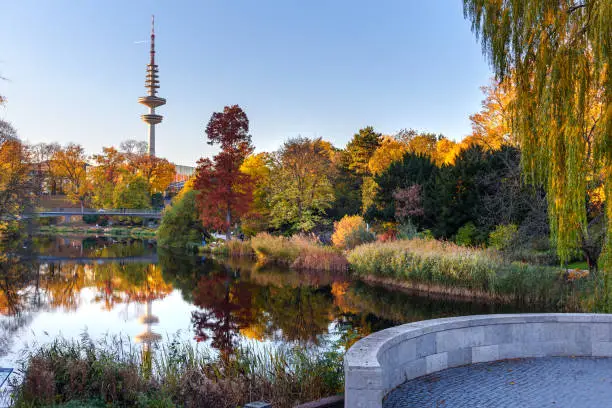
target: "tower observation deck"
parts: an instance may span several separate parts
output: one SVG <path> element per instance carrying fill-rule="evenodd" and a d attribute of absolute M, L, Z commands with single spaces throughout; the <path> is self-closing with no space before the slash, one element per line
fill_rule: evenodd
<path fill-rule="evenodd" d="M 151 40 L 150 51 L 150 61 L 147 66 L 147 70 L 145 83 L 145 87 L 148 91 L 148 95 L 139 98 L 138 102 L 148 107 L 149 111 L 147 114 L 141 115 L 141 119 L 148 124 L 148 154 L 155 157 L 155 125 L 162 122 L 163 116 L 156 113 L 155 108 L 166 104 L 166 99 L 157 96 L 157 89 L 159 88 L 158 67 L 155 61 L 155 43 L 154 20 L 154 16 L 152 16 Z"/>

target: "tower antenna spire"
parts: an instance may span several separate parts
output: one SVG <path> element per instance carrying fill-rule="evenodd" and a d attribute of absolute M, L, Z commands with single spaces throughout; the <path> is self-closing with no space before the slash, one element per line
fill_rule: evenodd
<path fill-rule="evenodd" d="M 154 19 L 154 15 L 152 15 L 151 18 L 151 35 L 150 56 L 150 65 L 155 65 L 155 38 Z"/>
<path fill-rule="evenodd" d="M 154 15 L 152 15 L 151 22 L 151 36 L 150 61 L 147 67 L 147 71 L 145 83 L 145 87 L 148 95 L 138 99 L 138 102 L 149 108 L 149 113 L 141 116 L 142 120 L 148 124 L 148 154 L 155 157 L 155 125 L 160 123 L 163 117 L 155 112 L 155 108 L 166 104 L 166 99 L 157 96 L 157 89 L 159 88 L 158 67 L 155 61 L 155 40 Z"/>

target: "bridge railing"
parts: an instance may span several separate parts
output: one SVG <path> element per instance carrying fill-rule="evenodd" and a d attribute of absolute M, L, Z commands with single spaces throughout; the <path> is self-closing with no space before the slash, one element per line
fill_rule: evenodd
<path fill-rule="evenodd" d="M 157 215 L 161 214 L 161 210 L 147 209 L 127 209 L 123 208 L 119 209 L 90 209 L 86 208 L 82 209 L 78 208 L 54 208 L 50 209 L 39 210 L 34 212 L 36 214 L 62 214 L 95 215 L 135 215 Z"/>

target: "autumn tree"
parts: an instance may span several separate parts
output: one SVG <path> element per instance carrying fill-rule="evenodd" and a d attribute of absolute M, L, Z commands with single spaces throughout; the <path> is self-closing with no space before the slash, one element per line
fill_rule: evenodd
<path fill-rule="evenodd" d="M 30 173 L 30 155 L 28 150 L 17 138 L 17 133 L 11 125 L 4 121 L 0 121 L 0 236 L 5 235 L 8 227 L 11 220 L 16 220 L 23 211 L 32 204 L 38 185 Z"/>
<path fill-rule="evenodd" d="M 243 110 L 237 105 L 224 107 L 224 112 L 214 112 L 206 128 L 209 145 L 220 145 L 221 150 L 213 159 L 205 158 L 199 159 L 196 171 L 195 189 L 199 191 L 198 204 L 202 221 L 205 227 L 226 231 L 226 239 L 231 239 L 231 225 L 250 209 L 253 193 L 253 181 L 248 174 L 243 173 L 240 169 L 246 157 L 253 152 L 253 148 L 249 132 L 249 120 Z"/>
<path fill-rule="evenodd" d="M 113 206 L 116 208 L 141 209 L 151 208 L 151 197 L 149 191 L 149 184 L 147 180 L 141 176 L 137 175 L 130 175 L 128 176 L 122 177 L 119 183 L 115 188 L 113 192 Z"/>
<path fill-rule="evenodd" d="M 435 161 L 438 166 L 448 165 L 453 164 L 457 155 L 461 149 L 461 145 L 460 144 L 446 138 L 440 138 L 436 144 Z"/>
<path fill-rule="evenodd" d="M 481 103 L 481 111 L 470 116 L 472 130 L 472 134 L 467 137 L 462 141 L 462 145 L 465 147 L 475 144 L 479 145 L 486 149 L 493 150 L 498 150 L 504 145 L 508 145 L 517 146 L 516 140 L 511 131 L 511 117 L 510 106 L 514 93 L 510 77 L 507 77 L 505 81 L 501 82 L 492 80 L 490 85 L 482 87 L 481 90 L 485 94 L 485 98 Z"/>
<path fill-rule="evenodd" d="M 53 173 L 67 182 L 67 195 L 74 203 L 80 203 L 83 210 L 85 203 L 90 196 L 91 189 L 86 177 L 87 167 L 87 157 L 82 146 L 70 143 L 65 147 L 55 152 L 52 157 L 50 165 Z"/>
<path fill-rule="evenodd" d="M 347 145 L 345 152 L 346 167 L 350 173 L 345 178 L 349 187 L 353 187 L 355 192 L 360 191 L 356 198 L 359 200 L 359 211 L 364 209 L 363 201 L 364 195 L 363 189 L 365 185 L 368 189 L 365 198 L 367 202 L 369 192 L 372 191 L 371 186 L 371 179 L 372 175 L 369 165 L 370 161 L 376 150 L 380 147 L 382 140 L 382 135 L 374 131 L 373 127 L 369 126 L 359 130 Z M 355 214 L 353 213 L 347 215 Z"/>
<path fill-rule="evenodd" d="M 431 157 L 435 154 L 437 141 L 444 137 L 441 135 L 437 135 L 433 133 L 425 132 L 418 132 L 413 129 L 402 129 L 395 136 L 395 138 L 405 144 L 408 152 L 419 155 L 425 155 Z"/>
<path fill-rule="evenodd" d="M 370 171 L 368 166 L 370 159 L 378 147 L 380 146 L 382 135 L 374 131 L 373 127 L 369 126 L 359 130 L 345 148 L 349 158 L 349 169 L 353 171 L 358 175 L 363 177 L 369 175 Z"/>
<path fill-rule="evenodd" d="M 61 149 L 61 146 L 57 143 L 39 143 L 30 147 L 32 160 L 36 167 L 38 172 L 38 176 L 45 185 L 46 189 L 52 194 L 56 194 L 60 186 L 61 181 L 53 172 L 52 166 L 50 166 L 51 159 L 55 153 Z"/>
<path fill-rule="evenodd" d="M 125 166 L 125 155 L 117 150 L 113 147 L 103 147 L 103 154 L 93 155 L 93 165 L 90 170 L 88 176 L 90 178 L 93 190 L 93 195 L 92 199 L 94 204 L 99 207 L 111 207 L 113 204 L 113 197 L 114 191 L 121 181 L 123 175 L 127 173 Z"/>
<path fill-rule="evenodd" d="M 126 167 L 129 172 L 144 178 L 149 185 L 149 190 L 150 194 L 164 192 L 174 179 L 176 172 L 175 165 L 171 163 L 166 159 L 146 154 L 127 154 L 127 163 Z"/>
<path fill-rule="evenodd" d="M 368 163 L 368 168 L 371 174 L 375 176 L 380 174 L 390 166 L 394 162 L 402 159 L 403 155 L 409 150 L 407 144 L 395 138 L 389 136 L 385 136 L 381 140 L 380 146 L 373 153 Z"/>
<path fill-rule="evenodd" d="M 267 153 L 251 154 L 246 158 L 240 168 L 240 171 L 249 176 L 253 182 L 253 202 L 251 208 L 244 216 L 242 222 L 242 230 L 249 236 L 268 229 L 269 228 L 270 208 L 269 202 L 271 169 L 270 168 L 271 156 Z"/>
<path fill-rule="evenodd" d="M 608 1 L 588 0 L 577 2 L 573 0 L 535 1 L 464 0 L 464 15 L 472 22 L 472 30 L 481 38 L 483 51 L 488 57 L 499 81 L 503 81 L 511 73 L 515 86 L 515 98 L 512 104 L 512 130 L 521 146 L 523 167 L 529 178 L 545 185 L 548 196 L 550 225 L 560 258 L 567 260 L 575 253 L 581 241 L 588 239 L 588 210 L 589 182 L 594 173 L 602 178 L 601 186 L 608 198 L 612 195 L 612 109 L 612 80 L 610 76 L 610 51 L 612 47 L 612 3 Z M 606 205 L 607 219 L 606 246 L 612 245 L 612 207 L 608 201 Z M 607 256 L 606 271 L 612 266 L 612 256 Z M 591 169 L 601 169 L 598 173 Z"/>
<path fill-rule="evenodd" d="M 287 228 L 293 231 L 310 231 L 320 224 L 325 222 L 325 211 L 331 207 L 334 200 L 333 179 L 335 172 L 331 157 L 331 145 L 320 138 L 314 139 L 299 137 L 286 141 L 279 151 L 273 155 L 271 178 L 271 194 L 270 198 L 272 223 L 275 228 Z"/>

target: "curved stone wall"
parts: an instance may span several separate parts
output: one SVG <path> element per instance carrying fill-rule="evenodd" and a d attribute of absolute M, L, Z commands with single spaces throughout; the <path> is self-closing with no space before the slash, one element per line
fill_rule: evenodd
<path fill-rule="evenodd" d="M 348 350 L 345 356 L 345 408 L 381 408 L 384 396 L 399 385 L 411 379 L 448 368 L 474 363 L 514 358 L 557 356 L 581 356 L 612 357 L 612 315 L 602 314 L 506 314 L 456 317 L 422 321 L 398 326 L 377 332 L 360 340 Z"/>

